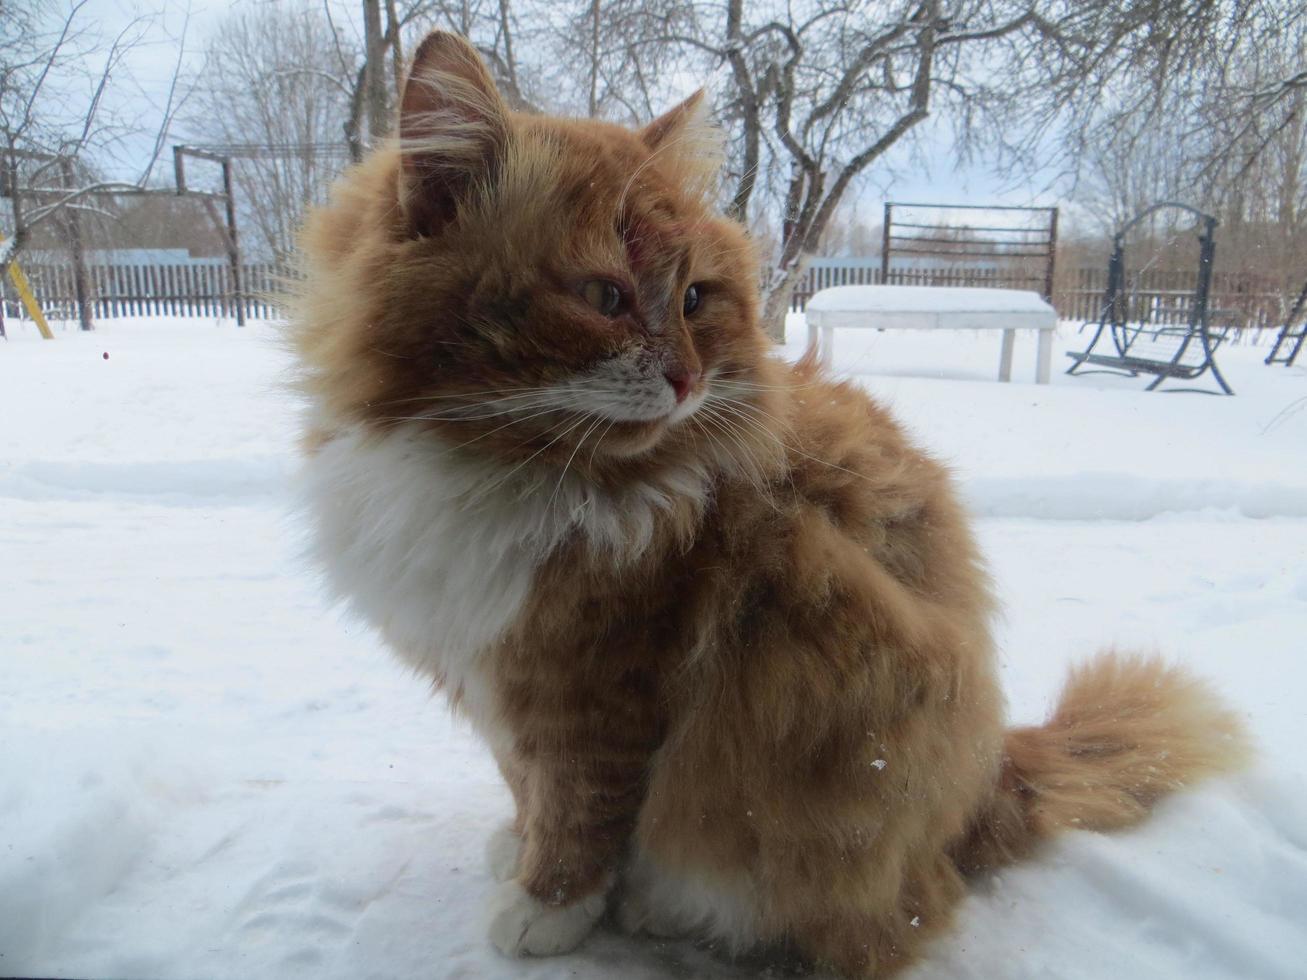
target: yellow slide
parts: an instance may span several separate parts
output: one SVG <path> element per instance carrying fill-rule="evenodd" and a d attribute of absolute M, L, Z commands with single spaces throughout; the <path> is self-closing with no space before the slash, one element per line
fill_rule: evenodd
<path fill-rule="evenodd" d="M 43 338 L 48 339 L 55 339 L 32 292 L 27 279 L 15 259 L 8 262 L 8 273 L 26 309 L 36 324 Z M 0 232 L 0 243 L 5 242 L 5 236 Z"/>

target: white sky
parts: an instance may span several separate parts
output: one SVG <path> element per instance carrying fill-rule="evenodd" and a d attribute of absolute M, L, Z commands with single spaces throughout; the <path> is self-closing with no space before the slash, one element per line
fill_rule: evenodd
<path fill-rule="evenodd" d="M 107 97 L 107 107 L 141 122 L 142 128 L 152 133 L 162 117 L 169 84 L 180 52 L 185 66 L 197 67 L 207 34 L 222 17 L 240 8 L 250 9 L 280 0 L 155 0 L 89 0 L 81 15 L 83 23 L 105 37 L 111 37 L 139 16 L 151 20 L 143 43 L 130 53 L 125 70 L 114 80 Z M 858 191 L 855 207 L 860 219 L 874 224 L 880 220 L 880 208 L 885 199 L 940 203 L 984 203 L 1026 205 L 1057 205 L 1059 195 L 1049 190 L 1050 177 L 1019 183 L 997 176 L 981 164 L 955 168 L 950 137 L 941 121 L 927 120 L 919 134 L 920 152 L 912 153 L 905 144 L 897 148 L 867 174 Z M 152 147 L 152 135 L 124 142 L 109 176 L 130 180 L 138 178 Z M 155 179 L 166 179 L 169 162 L 166 151 L 154 173 Z M 181 141 L 182 133 L 173 133 L 167 145 Z"/>

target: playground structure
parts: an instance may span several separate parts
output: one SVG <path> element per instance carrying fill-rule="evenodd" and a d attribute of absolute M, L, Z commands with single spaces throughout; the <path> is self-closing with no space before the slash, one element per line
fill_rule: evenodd
<path fill-rule="evenodd" d="M 1155 376 L 1146 390 L 1153 391 L 1168 379 L 1192 381 L 1210 372 L 1222 392 L 1199 388 L 1169 389 L 1216 394 L 1235 394 L 1216 365 L 1215 354 L 1232 325 L 1227 314 L 1209 308 L 1217 219 L 1186 204 L 1164 201 L 1141 212 L 1114 233 L 1106 287 L 1093 339 L 1083 351 L 1066 353 L 1073 361 L 1066 374 L 1107 373 L 1134 377 L 1144 374 Z M 1197 273 L 1193 292 L 1172 297 L 1168 303 L 1159 302 L 1155 296 L 1141 303 L 1133 290 L 1134 281 L 1127 268 L 1127 239 L 1130 232 L 1157 213 L 1173 209 L 1194 217 L 1199 225 Z M 1227 321 L 1214 328 L 1213 320 Z"/>
<path fill-rule="evenodd" d="M 35 323 L 43 339 L 53 339 L 53 334 L 45 318 L 42 310 L 32 291 L 25 274 L 17 262 L 8 260 L 7 255 L 6 238 L 0 233 L 0 255 L 5 255 L 4 259 L 0 261 L 0 265 L 6 269 L 22 304 Z M 0 303 L 0 338 L 6 337 L 4 328 L 3 307 Z"/>
<path fill-rule="evenodd" d="M 200 201 L 223 239 L 232 271 L 232 284 L 238 300 L 241 294 L 240 253 L 232 180 L 231 157 L 210 152 L 201 148 L 178 145 L 173 148 L 176 187 L 155 189 L 123 184 L 107 184 L 78 189 L 74 177 L 76 161 L 72 157 L 13 150 L 14 157 L 32 160 L 42 164 L 38 173 L 56 166 L 61 176 L 60 186 L 20 186 L 16 174 L 12 169 L 0 189 L 0 195 L 46 202 L 49 207 L 76 200 L 158 196 L 184 197 Z M 93 329 L 93 298 L 87 271 L 86 252 L 78 208 L 66 207 L 64 217 L 79 322 L 83 330 Z M 218 163 L 222 174 L 222 191 L 203 191 L 188 187 L 185 178 L 185 158 L 189 156 Z M 35 320 L 40 312 L 15 257 L 6 262 L 12 281 Z M 245 323 L 241 304 L 236 304 L 238 324 Z M 216 204 L 224 204 L 224 214 L 219 216 Z M 47 327 L 41 333 L 48 338 L 53 338 Z"/>
<path fill-rule="evenodd" d="M 79 188 L 75 179 L 76 159 L 26 151 L 12 151 L 11 157 L 37 162 L 37 173 L 59 172 L 59 186 L 21 186 L 12 163 L 0 182 L 0 197 L 20 197 L 46 209 L 82 199 L 101 200 L 129 197 L 181 197 L 199 202 L 222 241 L 226 259 L 221 280 L 221 310 L 243 326 L 249 309 L 262 305 L 261 293 L 275 277 L 265 273 L 262 266 L 251 267 L 244 259 L 238 227 L 233 162 L 243 159 L 297 159 L 309 155 L 348 156 L 348 148 L 331 144 L 286 145 L 245 143 L 200 145 L 179 144 L 173 147 L 173 188 L 145 188 L 128 184 L 99 184 Z M 62 215 L 70 264 L 71 291 L 82 329 L 92 330 L 96 303 L 101 301 L 99 286 L 114 284 L 97 282 L 88 268 L 87 255 L 77 207 L 66 207 Z M 197 189 L 189 176 L 188 165 L 192 161 L 218 165 L 221 189 Z M 24 275 L 14 260 L 6 264 L 23 305 L 34 318 L 39 309 L 30 288 L 17 286 L 17 276 Z M 165 302 L 186 302 L 185 284 L 160 282 Z M 196 306 L 209 307 L 213 298 L 211 290 L 195 289 Z M 256 294 L 251 297 L 249 277 L 254 272 Z M 123 283 L 124 289 L 113 292 L 136 292 L 130 283 Z M 0 335 L 3 331 L 3 307 L 0 307 Z M 116 309 L 120 295 L 112 300 Z M 196 276 L 206 275 L 197 269 Z"/>

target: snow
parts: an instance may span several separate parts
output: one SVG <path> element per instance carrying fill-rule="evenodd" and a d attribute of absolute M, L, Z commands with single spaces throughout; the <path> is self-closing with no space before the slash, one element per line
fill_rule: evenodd
<path fill-rule="evenodd" d="M 757 965 L 727 963 L 692 945 L 596 934 L 574 954 L 554 960 L 507 961 L 485 939 L 482 905 L 494 889 L 481 848 L 511 804 L 488 753 L 368 632 L 324 604 L 287 507 L 297 407 L 282 385 L 286 359 L 270 326 L 162 319 L 105 321 L 91 336 L 64 329 L 50 342 L 15 322 L 0 349 L 0 549 L 6 578 L 0 591 L 0 975 L 179 978 L 321 977 L 644 978 L 757 976 Z M 909 978 L 1301 978 L 1307 941 L 1307 768 L 1302 701 L 1307 671 L 1307 369 L 1262 366 L 1263 348 L 1233 346 L 1220 351 L 1237 398 L 1142 392 L 1144 381 L 1093 375 L 1035 387 L 1020 356 L 1016 384 L 992 382 L 993 340 L 976 334 L 861 332 L 839 342 L 837 368 L 889 402 L 922 441 L 956 469 L 1006 606 L 998 632 L 1014 722 L 1038 720 L 1073 659 L 1107 643 L 1163 650 L 1213 680 L 1247 718 L 1262 750 L 1256 769 L 1168 800 L 1143 828 L 1115 835 L 1071 834 L 1024 863 L 977 882 L 952 931 Z M 801 353 L 807 333 L 796 315 L 785 355 Z M 1059 351 L 1088 339 L 1064 325 Z"/>
<path fill-rule="evenodd" d="M 1053 309 L 1037 292 L 1009 289 L 883 285 L 853 285 L 822 289 L 809 300 L 807 309 L 818 312 L 925 313 L 1052 313 Z"/>
<path fill-rule="evenodd" d="M 1007 289 L 865 285 L 835 287 L 818 291 L 807 303 L 808 327 L 828 331 L 849 328 L 888 330 L 978 330 L 1027 330 L 1054 331 L 1058 324 L 1056 310 L 1035 292 Z M 829 347 L 833 340 L 828 336 L 822 340 L 822 348 Z M 831 363 L 823 349 L 823 364 Z"/>

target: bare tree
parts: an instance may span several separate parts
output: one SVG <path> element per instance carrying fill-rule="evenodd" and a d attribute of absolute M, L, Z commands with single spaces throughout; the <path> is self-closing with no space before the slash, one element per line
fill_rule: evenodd
<path fill-rule="evenodd" d="M 1258 273 L 1295 295 L 1307 270 L 1307 171 L 1307 78 L 1301 68 L 1307 58 L 1307 10 L 1299 6 L 1246 4 L 1217 10 L 1224 15 L 1222 35 L 1195 37 L 1193 50 L 1202 56 L 1154 67 L 1156 75 L 1136 93 L 1109 88 L 1097 107 L 1086 106 L 1086 123 L 1079 132 L 1085 165 L 1076 196 L 1113 225 L 1148 205 L 1162 199 L 1183 200 L 1219 216 L 1223 225 L 1217 263 L 1225 268 Z"/>
<path fill-rule="evenodd" d="M 367 148 L 387 136 L 392 108 L 406 68 L 402 55 L 419 36 L 436 25 L 471 35 L 493 68 L 508 99 L 521 107 L 531 107 L 522 91 L 514 44 L 517 24 L 508 0 L 406 0 L 365 0 L 361 8 L 306 1 L 299 5 L 267 6 L 232 14 L 206 39 L 204 63 L 197 76 L 186 128 L 188 140 L 236 151 L 241 158 L 235 171 L 242 212 L 241 224 L 255 232 L 256 251 L 277 259 L 290 253 L 305 208 L 321 199 L 345 163 L 361 160 Z"/>
<path fill-rule="evenodd" d="M 341 162 L 309 149 L 345 140 L 354 159 L 385 132 L 403 69 L 403 53 L 433 26 L 456 31 L 473 40 L 511 104 L 631 122 L 646 119 L 684 93 L 689 78 L 707 83 L 731 144 L 723 201 L 729 212 L 752 227 L 769 253 L 763 284 L 768 328 L 779 334 L 791 291 L 861 178 L 935 115 L 956 133 L 956 154 L 984 154 L 1012 170 L 1053 153 L 1069 173 L 1099 173 L 1118 210 L 1179 182 L 1199 182 L 1237 214 L 1261 214 L 1270 206 L 1267 193 L 1240 192 L 1239 173 L 1278 181 L 1277 214 L 1301 215 L 1304 11 L 1277 0 L 816 0 L 750 4 L 736 0 L 418 0 L 304 0 L 304 7 L 265 7 L 230 20 L 209 45 L 193 130 L 207 142 L 254 142 L 303 150 L 242 167 L 241 188 L 255 203 L 246 219 L 272 254 L 286 251 L 303 202 L 318 199 Z M 5 51 L 31 32 L 24 26 L 4 35 Z"/>
<path fill-rule="evenodd" d="M 357 163 L 368 148 L 389 133 L 394 107 L 406 70 L 404 51 L 434 26 L 450 30 L 472 39 L 490 65 L 503 95 L 516 108 L 534 108 L 523 89 L 515 47 L 518 21 L 509 0 L 383 0 L 361 0 L 362 37 L 350 39 L 345 30 L 354 23 L 348 9 L 333 11 L 331 0 L 324 0 L 321 10 L 336 41 L 334 56 L 324 71 L 333 76 L 333 84 L 347 94 L 349 110 L 344 126 L 351 157 Z"/>
<path fill-rule="evenodd" d="M 527 67 L 521 59 L 523 46 L 543 52 L 541 41 L 547 33 L 552 9 L 546 0 L 529 0 L 515 5 L 509 0 L 412 0 L 400 16 L 401 26 L 413 42 L 437 27 L 460 34 L 470 41 L 486 61 L 501 93 L 512 107 L 533 112 L 539 105 L 532 91 L 543 76 L 539 64 Z"/>
<path fill-rule="evenodd" d="M 188 140 L 228 148 L 241 157 L 234 172 L 241 205 L 241 224 L 255 233 L 255 251 L 275 260 L 290 254 L 305 207 L 322 200 L 330 184 L 350 158 L 341 137 L 348 134 L 362 54 L 351 48 L 319 8 L 305 7 L 298 10 L 270 6 L 230 15 L 207 40 L 193 95 L 185 119 Z"/>
<path fill-rule="evenodd" d="M 21 4 L 0 0 L 0 197 L 8 203 L 10 235 L 0 256 L 0 274 L 44 226 L 58 227 L 73 244 L 80 246 L 80 224 L 83 214 L 112 215 L 101 203 L 116 193 L 139 191 L 144 185 L 163 146 L 171 116 L 178 102 L 177 70 L 185 51 L 184 33 L 178 44 L 173 76 L 152 137 L 153 150 L 136 168 L 135 180 L 98 180 L 91 157 L 109 156 L 117 145 L 148 133 L 139 119 L 126 119 L 105 108 L 111 85 L 132 84 L 126 66 L 127 54 L 144 40 L 152 22 L 148 17 L 136 17 L 111 38 L 101 38 L 83 0 L 61 9 L 52 3 Z"/>
<path fill-rule="evenodd" d="M 753 224 L 762 212 L 779 213 L 781 232 L 763 285 L 769 330 L 779 336 L 789 296 L 842 201 L 859 178 L 933 114 L 950 120 L 958 136 L 957 153 L 982 152 L 1002 158 L 1009 168 L 1046 151 L 1054 136 L 1068 168 L 1076 166 L 1093 135 L 1113 128 L 1112 115 L 1136 118 L 1160 111 L 1166 93 L 1191 83 L 1193 66 L 1236 36 L 1251 44 L 1258 33 L 1287 31 L 1282 4 L 1272 0 L 1094 0 L 1074 3 L 1064 0 L 830 0 L 754 5 L 738 0 L 698 3 L 685 0 L 651 0 L 637 34 L 640 57 L 648 71 L 721 79 L 716 108 L 731 132 L 734 164 L 727 196 L 732 214 Z M 1280 105 L 1302 81 L 1291 72 L 1261 94 Z"/>

